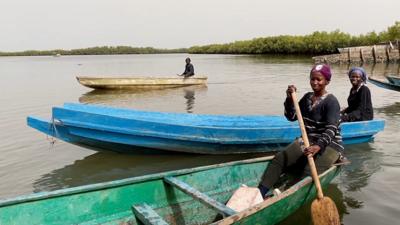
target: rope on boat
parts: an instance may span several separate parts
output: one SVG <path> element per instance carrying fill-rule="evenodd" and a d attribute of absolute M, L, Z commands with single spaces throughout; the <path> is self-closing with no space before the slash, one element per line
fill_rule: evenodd
<path fill-rule="evenodd" d="M 51 128 L 52 134 L 51 136 L 47 135 L 46 134 L 46 138 L 49 142 L 52 148 L 57 141 L 57 137 L 59 137 L 59 134 L 57 130 L 56 123 L 57 123 L 54 117 L 52 115 L 51 124 L 49 128 L 50 130 Z"/>

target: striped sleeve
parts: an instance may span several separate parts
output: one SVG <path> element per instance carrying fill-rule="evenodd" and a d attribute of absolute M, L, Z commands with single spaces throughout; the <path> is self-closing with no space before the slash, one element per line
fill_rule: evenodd
<path fill-rule="evenodd" d="M 326 146 L 330 145 L 333 140 L 335 140 L 335 136 L 338 132 L 339 126 L 340 111 L 340 107 L 339 103 L 336 98 L 332 95 L 331 96 L 325 103 L 326 117 L 327 123 L 325 127 L 325 129 L 322 133 L 316 144 L 320 147 L 322 151 L 321 154 L 324 151 Z"/>

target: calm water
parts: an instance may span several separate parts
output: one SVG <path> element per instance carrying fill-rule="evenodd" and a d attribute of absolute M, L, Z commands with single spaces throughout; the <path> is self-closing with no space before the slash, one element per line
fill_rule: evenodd
<path fill-rule="evenodd" d="M 26 115 L 50 117 L 51 107 L 66 102 L 93 103 L 139 109 L 174 112 L 221 114 L 273 114 L 282 115 L 286 88 L 288 84 L 296 84 L 301 95 L 310 90 L 308 82 L 308 73 L 312 63 L 307 59 L 220 55 L 191 55 L 197 74 L 209 76 L 209 83 L 207 87 L 191 87 L 152 91 L 93 91 L 79 85 L 75 79 L 75 75 L 136 75 L 141 76 L 152 75 L 167 76 L 183 72 L 185 55 L 172 55 L 75 56 L 69 57 L 8 57 L 0 58 L 0 156 L 0 198 L 6 198 L 18 195 L 58 189 L 163 171 L 240 159 L 251 156 L 203 156 L 178 154 L 145 156 L 131 155 L 127 156 L 113 153 L 99 153 L 58 141 L 55 145 L 51 145 L 44 135 L 26 126 Z M 347 156 L 353 163 L 345 169 L 325 193 L 335 200 L 345 224 L 397 224 L 400 217 L 400 138 L 400 93 L 381 89 L 371 85 L 376 118 L 383 118 L 387 121 L 385 131 L 377 135 L 374 142 L 347 147 Z M 350 87 L 346 74 L 348 66 L 333 66 L 334 75 L 332 82 L 328 87 L 329 91 L 335 94 L 344 107 Z M 388 74 L 399 75 L 399 65 L 366 65 L 368 73 L 378 77 Z M 282 224 L 310 224 L 309 206 L 305 206 L 297 213 L 286 220 Z"/>

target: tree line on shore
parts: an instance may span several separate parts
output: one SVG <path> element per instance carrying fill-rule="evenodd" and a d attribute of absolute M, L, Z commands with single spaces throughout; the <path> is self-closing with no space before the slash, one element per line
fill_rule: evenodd
<path fill-rule="evenodd" d="M 285 35 L 257 38 L 251 40 L 237 41 L 231 43 L 221 44 L 214 44 L 199 46 L 194 46 L 189 48 L 169 49 L 158 49 L 150 47 L 110 46 L 95 47 L 89 48 L 66 50 L 61 49 L 41 51 L 35 50 L 31 50 L 19 52 L 0 52 L 0 56 L 34 56 L 57 55 L 104 55 L 127 54 L 151 54 L 174 53 L 209 54 L 287 54 L 310 55 L 330 54 L 337 53 L 337 48 L 357 46 L 372 45 L 400 39 L 400 21 L 396 21 L 395 24 L 389 27 L 384 31 L 377 33 L 375 31 L 364 34 L 354 36 L 337 30 L 330 32 L 322 32 L 318 31 L 308 35 Z"/>
<path fill-rule="evenodd" d="M 337 48 L 357 46 L 372 45 L 400 39 L 400 22 L 396 22 L 393 26 L 388 27 L 386 30 L 379 33 L 373 32 L 356 36 L 345 33 L 338 30 L 331 32 L 315 32 L 309 35 L 298 36 L 284 35 L 271 37 L 257 38 L 250 40 L 240 41 L 224 44 L 214 44 L 202 46 L 192 46 L 187 52 L 195 54 L 300 54 L 309 55 L 330 54 L 338 52 Z"/>
<path fill-rule="evenodd" d="M 0 56 L 48 56 L 55 55 L 53 56 L 62 55 L 106 55 L 129 54 L 151 54 L 174 53 L 187 53 L 187 48 L 173 49 L 158 49 L 150 47 L 141 47 L 119 46 L 114 47 L 112 46 L 102 46 L 100 47 L 95 47 L 78 49 L 66 50 L 59 49 L 53 50 L 47 50 L 43 51 L 35 50 L 31 50 L 19 52 L 0 52 Z"/>

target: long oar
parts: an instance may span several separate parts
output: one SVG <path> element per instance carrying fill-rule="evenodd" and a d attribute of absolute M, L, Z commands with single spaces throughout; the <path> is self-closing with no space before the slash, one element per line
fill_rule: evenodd
<path fill-rule="evenodd" d="M 322 190 L 320 182 L 312 154 L 307 155 L 309 165 L 311 173 L 315 186 L 317 190 L 317 194 L 318 198 L 313 201 L 311 207 L 311 214 L 314 225 L 340 225 L 340 220 L 339 216 L 338 211 L 334 202 L 328 197 L 324 196 Z M 299 105 L 297 99 L 296 92 L 292 92 L 292 97 L 296 112 L 297 117 L 301 131 L 303 141 L 306 148 L 310 146 L 307 134 L 305 128 Z"/>

